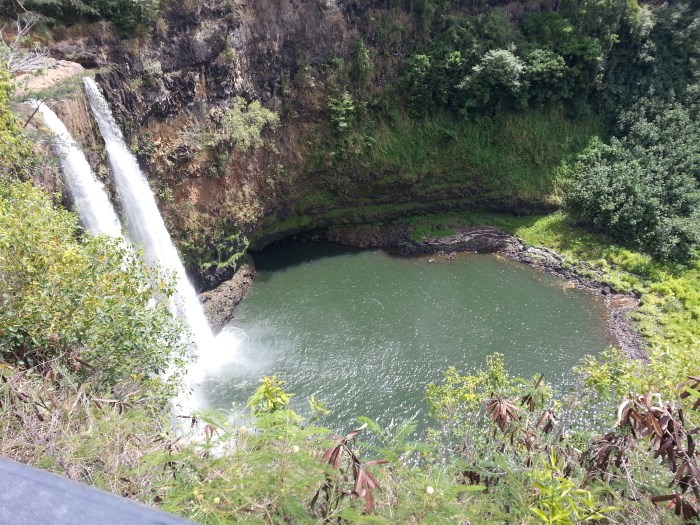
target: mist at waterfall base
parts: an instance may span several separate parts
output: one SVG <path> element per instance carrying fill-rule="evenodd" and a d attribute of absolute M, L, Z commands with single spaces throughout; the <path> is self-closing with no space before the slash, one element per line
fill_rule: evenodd
<path fill-rule="evenodd" d="M 215 339 L 197 296 L 164 223 L 151 188 L 136 159 L 125 143 L 122 133 L 113 116 L 108 104 L 94 80 L 86 76 L 84 80 L 86 91 L 94 117 L 104 141 L 108 158 L 121 204 L 129 240 L 134 244 L 143 248 L 146 263 L 161 269 L 169 276 L 174 276 L 176 287 L 172 305 L 174 312 L 182 318 L 191 334 L 191 344 L 196 347 L 196 359 L 188 367 L 185 379 L 186 386 L 193 387 L 203 380 L 206 374 L 215 371 L 223 364 L 235 359 L 239 337 L 235 331 L 227 330 Z M 187 400 L 183 396 L 177 400 L 187 410 L 195 408 L 200 404 L 199 399 Z"/>
<path fill-rule="evenodd" d="M 512 375 L 529 379 L 541 372 L 559 394 L 567 392 L 578 380 L 572 370 L 584 355 L 599 353 L 610 344 L 601 298 L 567 286 L 566 282 L 511 260 L 492 255 L 460 255 L 451 260 L 440 258 L 431 264 L 428 257 L 397 258 L 380 251 L 355 251 L 331 245 L 290 243 L 254 254 L 258 276 L 248 296 L 239 306 L 231 326 L 241 327 L 248 336 L 240 345 L 238 361 L 210 374 L 201 386 L 211 408 L 231 409 L 232 403 L 240 408 L 255 390 L 263 373 L 286 381 L 285 390 L 291 394 L 294 409 L 309 415 L 308 398 L 313 394 L 333 411 L 318 422 L 340 433 L 356 426 L 358 416 L 367 416 L 385 426 L 414 416 L 422 429 L 430 422 L 425 394 L 428 383 L 440 383 L 446 368 L 453 366 L 463 375 L 485 365 L 487 355 L 500 351 L 505 357 L 506 368 Z"/>

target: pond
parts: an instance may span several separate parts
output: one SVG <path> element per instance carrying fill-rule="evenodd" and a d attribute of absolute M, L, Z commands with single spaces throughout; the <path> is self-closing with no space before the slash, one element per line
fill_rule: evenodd
<path fill-rule="evenodd" d="M 441 381 L 442 372 L 452 365 L 463 374 L 484 365 L 488 354 L 501 352 L 511 375 L 528 378 L 541 373 L 560 393 L 575 385 L 576 377 L 572 370 L 586 354 L 597 354 L 610 345 L 603 302 L 596 295 L 573 288 L 567 282 L 498 255 L 461 254 L 452 258 L 438 257 L 399 258 L 380 251 L 359 251 L 328 244 L 310 243 L 288 243 L 266 249 L 255 256 L 258 276 L 248 296 L 239 306 L 231 325 L 245 331 L 234 361 L 206 379 L 201 387 L 210 407 L 221 408 L 244 405 L 264 373 L 284 380 L 298 412 L 308 411 L 307 399 L 313 394 L 333 411 L 320 422 L 337 431 L 352 429 L 359 415 L 368 416 L 384 426 L 414 416 L 422 428 L 429 418 L 424 397 L 427 384 Z"/>

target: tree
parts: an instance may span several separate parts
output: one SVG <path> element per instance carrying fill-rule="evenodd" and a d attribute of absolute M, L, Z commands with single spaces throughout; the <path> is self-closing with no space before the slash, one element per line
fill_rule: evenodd
<path fill-rule="evenodd" d="M 484 108 L 488 106 L 498 108 L 517 104 L 523 85 L 523 75 L 525 67 L 522 61 L 509 49 L 496 49 L 486 53 L 478 65 L 473 67 L 472 74 L 465 78 L 461 85 L 466 92 L 468 97 L 467 108 Z"/>
<path fill-rule="evenodd" d="M 617 241 L 639 248 L 661 259 L 688 260 L 700 246 L 700 122 L 697 115 L 677 103 L 663 104 L 650 100 L 642 100 L 632 111 L 624 113 L 619 120 L 617 135 L 609 144 L 596 143 L 578 161 L 567 201 L 568 207 L 579 220 L 605 232 Z"/>
<path fill-rule="evenodd" d="M 40 50 L 26 51 L 22 46 L 27 37 L 40 18 L 37 14 L 26 11 L 16 17 L 12 36 L 6 36 L 5 32 L 6 28 L 6 24 L 0 28 L 0 61 L 11 73 L 30 72 L 44 66 L 46 62 L 46 52 Z"/>
<path fill-rule="evenodd" d="M 410 115 L 416 118 L 422 117 L 427 113 L 431 106 L 433 98 L 433 91 L 431 73 L 431 60 L 429 56 L 424 54 L 413 54 L 406 61 L 403 77 L 401 82 L 401 86 L 405 94 L 406 103 L 407 109 Z"/>
<path fill-rule="evenodd" d="M 158 9 L 158 0 L 25 0 L 24 5 L 28 10 L 41 15 L 49 20 L 59 21 L 65 24 L 75 23 L 82 19 L 95 20 L 102 18 L 111 22 L 120 30 L 124 32 L 130 32 L 140 26 L 145 26 L 149 24 L 155 19 Z"/>
<path fill-rule="evenodd" d="M 571 82 L 569 70 L 563 58 L 556 53 L 545 49 L 535 49 L 526 56 L 524 76 L 528 87 L 529 98 L 536 106 L 542 106 L 566 99 L 571 95 Z"/>

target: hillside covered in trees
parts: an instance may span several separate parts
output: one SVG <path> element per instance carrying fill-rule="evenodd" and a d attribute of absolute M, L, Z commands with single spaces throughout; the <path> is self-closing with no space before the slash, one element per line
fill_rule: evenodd
<path fill-rule="evenodd" d="M 696 441 L 700 416 L 700 5 L 697 1 L 574 0 L 514 2 L 464 0 L 192 1 L 170 3 L 153 0 L 5 1 L 0 9 L 0 219 L 0 454 L 205 523 L 695 523 L 700 513 L 700 469 Z M 473 371 L 450 368 L 425 393 L 433 425 L 420 435 L 411 420 L 383 427 L 359 413 L 342 437 L 316 425 L 329 406 L 285 392 L 284 378 L 264 377 L 241 413 L 181 413 L 172 408 L 190 357 L 183 339 L 188 328 L 170 314 L 173 277 L 148 266 L 120 241 L 87 232 L 68 208 L 50 136 L 26 101 L 35 98 L 54 108 L 67 123 L 110 195 L 115 193 L 103 142 L 90 115 L 79 75 L 95 76 L 147 178 L 196 289 L 211 294 L 240 273 L 248 252 L 293 235 L 412 253 L 423 243 L 476 225 L 491 227 L 559 257 L 562 273 L 626 298 L 636 306 L 627 314 L 641 352 L 633 356 L 613 347 L 571 371 L 581 386 L 565 396 L 553 395 L 546 377 L 515 378 L 497 353 Z M 54 59 L 80 63 L 85 71 L 49 87 L 30 88 L 30 81 L 57 67 Z M 575 413 L 593 413 L 594 426 L 575 425 Z"/>

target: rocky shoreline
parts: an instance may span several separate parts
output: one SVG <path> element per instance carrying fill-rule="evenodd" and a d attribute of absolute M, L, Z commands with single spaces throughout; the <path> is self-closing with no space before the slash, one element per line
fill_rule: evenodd
<path fill-rule="evenodd" d="M 632 294 L 618 292 L 607 283 L 585 277 L 578 268 L 568 264 L 563 256 L 549 249 L 529 246 L 522 240 L 499 229 L 488 226 L 472 226 L 463 228 L 451 235 L 419 242 L 411 240 L 411 226 L 398 224 L 388 225 L 363 224 L 347 226 L 338 226 L 297 236 L 298 240 L 327 241 L 358 248 L 379 248 L 401 256 L 430 255 L 450 257 L 462 253 L 497 253 L 565 280 L 577 288 L 601 295 L 605 305 L 608 329 L 615 346 L 623 351 L 630 358 L 647 360 L 646 343 L 638 329 L 629 317 L 629 313 L 639 306 L 639 298 Z M 245 296 L 255 275 L 252 261 L 248 260 L 232 278 L 213 290 L 201 295 L 205 311 L 216 332 L 233 318 L 235 308 Z"/>

